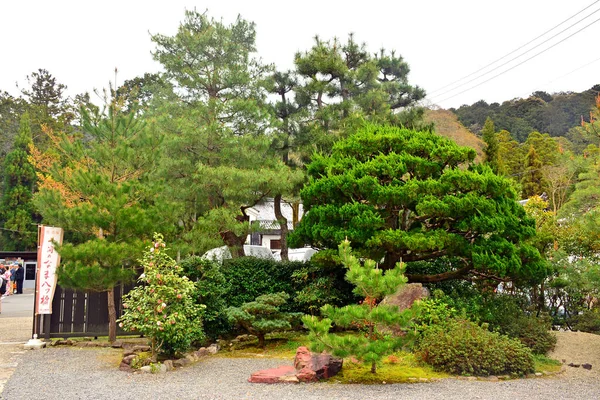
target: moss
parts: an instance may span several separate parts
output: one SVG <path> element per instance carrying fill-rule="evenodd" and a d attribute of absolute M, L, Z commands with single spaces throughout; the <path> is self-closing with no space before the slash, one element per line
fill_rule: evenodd
<path fill-rule="evenodd" d="M 544 372 L 555 373 L 561 371 L 562 365 L 558 360 L 552 359 L 542 355 L 534 355 L 535 371 L 538 372 Z"/>

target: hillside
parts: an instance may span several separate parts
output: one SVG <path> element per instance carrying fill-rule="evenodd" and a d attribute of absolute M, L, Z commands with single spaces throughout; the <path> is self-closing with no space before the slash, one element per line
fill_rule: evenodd
<path fill-rule="evenodd" d="M 438 109 L 440 110 L 426 110 L 425 117 L 425 121 L 429 123 L 432 122 L 435 124 L 435 131 L 440 135 L 451 139 L 461 146 L 465 146 L 473 148 L 477 151 L 476 161 L 479 162 L 483 160 L 484 155 L 483 151 L 485 144 L 482 140 L 462 125 L 458 120 L 456 114 L 448 110 Z"/>

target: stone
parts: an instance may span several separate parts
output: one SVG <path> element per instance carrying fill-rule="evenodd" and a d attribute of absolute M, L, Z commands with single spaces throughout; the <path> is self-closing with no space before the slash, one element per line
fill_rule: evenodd
<path fill-rule="evenodd" d="M 496 376 L 490 375 L 492 376 L 488 376 L 487 380 L 490 381 L 495 382 L 499 381 L 499 378 Z"/>
<path fill-rule="evenodd" d="M 259 371 L 252 374 L 248 381 L 252 383 L 280 383 L 280 377 L 287 376 L 291 375 L 294 376 L 297 370 L 292 366 L 280 366 L 282 367 L 273 368 Z"/>
<path fill-rule="evenodd" d="M 173 362 L 173 360 L 165 360 L 163 363 L 167 371 L 170 371 L 174 369 Z"/>
<path fill-rule="evenodd" d="M 592 365 L 588 363 L 585 363 L 581 365 L 582 367 L 583 368 L 587 370 L 591 370 L 592 369 Z"/>
<path fill-rule="evenodd" d="M 116 341 L 110 344 L 112 348 L 122 348 L 123 346 L 123 342 L 121 341 Z"/>
<path fill-rule="evenodd" d="M 133 370 L 129 364 L 124 362 L 121 362 L 120 367 L 119 365 L 119 370 L 127 372 L 132 372 Z"/>
<path fill-rule="evenodd" d="M 152 370 L 151 366 L 147 365 L 149 366 L 143 366 L 138 370 L 144 373 L 151 373 L 152 371 Z"/>
<path fill-rule="evenodd" d="M 134 347 L 133 345 L 132 351 L 137 352 L 147 352 L 151 351 L 151 347 L 147 345 L 135 345 Z"/>
<path fill-rule="evenodd" d="M 540 377 L 543 376 L 543 373 L 537 372 L 535 374 L 536 377 Z"/>
<path fill-rule="evenodd" d="M 429 291 L 423 287 L 421 283 L 411 283 L 402 286 L 395 294 L 387 296 L 383 299 L 381 303 L 384 304 L 395 305 L 399 307 L 400 311 L 410 308 L 415 301 L 423 299 L 429 297 Z"/>
<path fill-rule="evenodd" d="M 124 358 L 126 356 L 133 355 L 136 353 L 132 350 L 134 349 L 124 349 L 123 354 Z"/>
<path fill-rule="evenodd" d="M 303 368 L 299 371 L 296 370 L 296 376 L 300 382 L 317 382 L 318 380 L 317 373 L 313 370 L 312 370 L 308 367 L 304 367 L 306 368 Z"/>
<path fill-rule="evenodd" d="M 131 365 L 131 361 L 136 358 L 136 355 L 134 354 L 130 354 L 132 355 L 128 355 L 124 357 L 123 356 L 122 363 L 128 364 L 126 365 Z"/>
<path fill-rule="evenodd" d="M 256 336 L 247 334 L 243 334 L 236 337 L 233 341 L 236 342 L 245 342 L 249 341 L 257 339 L 256 338 Z"/>
<path fill-rule="evenodd" d="M 192 354 L 188 354 L 184 357 L 191 363 L 198 361 L 198 357 L 196 355 Z"/>
<path fill-rule="evenodd" d="M 304 346 L 298 347 L 294 362 L 294 366 L 297 371 L 299 371 L 299 379 L 302 381 L 313 381 L 312 374 L 309 374 L 308 371 L 314 371 L 316 380 L 330 378 L 338 374 L 342 368 L 343 363 L 342 359 L 331 355 L 324 352 L 320 354 L 312 353 Z"/>
<path fill-rule="evenodd" d="M 569 362 L 568 366 L 576 368 L 579 368 L 580 366 L 580 364 L 570 363 Z"/>
<path fill-rule="evenodd" d="M 190 364 L 190 362 L 189 360 L 185 358 L 181 358 L 173 361 L 173 366 L 176 367 L 182 367 L 186 365 Z"/>
<path fill-rule="evenodd" d="M 210 354 L 206 348 L 203 347 L 201 348 L 195 352 L 194 352 L 197 357 L 200 358 L 208 356 Z"/>
<path fill-rule="evenodd" d="M 297 376 L 295 375 L 286 375 L 279 377 L 279 382 L 284 383 L 298 383 L 300 382 Z"/>
<path fill-rule="evenodd" d="M 429 381 L 428 380 L 427 378 L 419 378 L 419 382 L 421 383 L 425 383 Z"/>
<path fill-rule="evenodd" d="M 211 344 L 207 349 L 207 350 L 209 353 L 214 355 L 215 354 L 220 350 L 220 345 L 216 344 Z"/>

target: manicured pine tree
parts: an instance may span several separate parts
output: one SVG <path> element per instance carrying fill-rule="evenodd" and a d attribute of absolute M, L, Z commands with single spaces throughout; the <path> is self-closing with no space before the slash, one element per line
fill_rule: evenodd
<path fill-rule="evenodd" d="M 381 303 L 384 297 L 394 293 L 408 281 L 403 274 L 403 267 L 400 263 L 394 268 L 383 272 L 373 260 L 365 260 L 363 264 L 352 254 L 349 241 L 347 239 L 339 245 L 339 252 L 342 262 L 347 269 L 346 279 L 355 285 L 354 293 L 365 298 L 360 304 L 350 305 L 340 308 L 329 305 L 322 307 L 321 311 L 324 318 L 320 320 L 314 316 L 304 316 L 303 321 L 308 331 L 312 350 L 318 352 L 325 350 L 332 352 L 335 356 L 346 357 L 353 356 L 371 366 L 371 372 L 376 373 L 377 366 L 385 356 L 402 349 L 412 337 L 409 331 L 412 318 L 417 308 L 415 307 L 400 311 L 397 306 Z M 340 336 L 329 333 L 333 324 L 345 328 L 360 328 L 361 334 Z M 398 335 L 390 335 L 388 331 L 404 329 L 406 334 Z"/>
<path fill-rule="evenodd" d="M 3 195 L 0 201 L 0 225 L 3 229 L 1 234 L 3 238 L 2 243 L 3 250 L 23 251 L 36 249 L 37 237 L 37 229 L 36 225 L 39 221 L 39 217 L 32 202 L 32 195 L 36 181 L 36 175 L 34 167 L 29 161 L 30 150 L 29 148 L 32 143 L 29 114 L 25 113 L 21 118 L 19 133 L 14 142 L 13 150 L 7 154 L 3 167 L 4 179 Z"/>

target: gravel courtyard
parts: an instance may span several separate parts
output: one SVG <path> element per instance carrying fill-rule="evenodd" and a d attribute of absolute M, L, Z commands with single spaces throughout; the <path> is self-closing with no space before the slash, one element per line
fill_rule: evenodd
<path fill-rule="evenodd" d="M 18 355 L 18 367 L 6 384 L 0 398 L 8 400 L 53 399 L 271 399 L 283 400 L 312 399 L 500 399 L 600 399 L 600 336 L 581 333 L 560 332 L 558 345 L 553 357 L 576 363 L 588 362 L 593 365 L 592 371 L 568 367 L 565 372 L 557 376 L 496 382 L 447 379 L 432 383 L 381 385 L 344 385 L 331 383 L 266 385 L 248 383 L 247 379 L 253 371 L 292 363 L 288 360 L 270 359 L 238 359 L 211 357 L 204 359 L 193 365 L 163 375 L 133 374 L 118 371 L 117 365 L 121 351 L 117 349 L 79 348 L 54 348 L 38 351 L 29 351 Z"/>

